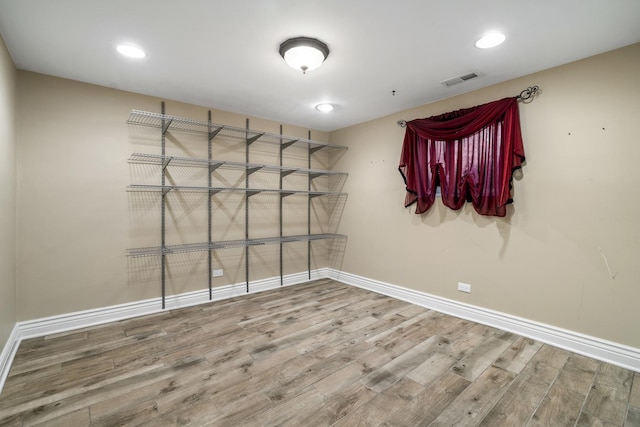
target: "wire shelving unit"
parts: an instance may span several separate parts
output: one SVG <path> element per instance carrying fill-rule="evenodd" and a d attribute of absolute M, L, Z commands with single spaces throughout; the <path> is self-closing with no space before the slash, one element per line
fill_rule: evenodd
<path fill-rule="evenodd" d="M 160 246 L 127 249 L 127 256 L 136 258 L 153 256 L 161 258 L 161 270 L 162 308 L 165 309 L 166 285 L 166 257 L 175 254 L 206 251 L 208 255 L 208 278 L 209 298 L 212 299 L 212 276 L 213 268 L 212 251 L 230 248 L 244 248 L 246 291 L 249 292 L 250 272 L 250 246 L 280 245 L 280 280 L 283 285 L 283 245 L 292 242 L 307 242 L 307 258 L 308 276 L 311 280 L 311 241 L 332 239 L 346 239 L 345 235 L 330 233 L 311 233 L 311 199 L 318 197 L 328 196 L 347 197 L 341 190 L 348 173 L 311 168 L 313 154 L 322 151 L 331 153 L 346 150 L 348 147 L 329 144 L 312 140 L 309 132 L 308 138 L 296 138 L 283 135 L 281 125 L 279 134 L 250 130 L 248 118 L 245 128 L 212 123 L 210 111 L 207 122 L 164 114 L 166 105 L 162 101 L 160 113 L 132 110 L 127 121 L 129 125 L 155 128 L 161 131 L 161 154 L 133 153 L 128 160 L 130 164 L 157 165 L 162 170 L 160 184 L 132 184 L 127 187 L 128 192 L 155 192 L 161 194 L 161 213 Z M 171 245 L 167 245 L 165 221 L 166 202 L 165 197 L 171 191 L 208 193 L 208 241 Z M 227 192 L 245 194 L 245 239 L 212 241 L 212 197 Z M 279 194 L 279 236 L 250 238 L 249 221 L 249 198 L 259 194 Z M 173 131 L 199 134 L 208 137 L 208 159 L 166 155 L 165 146 L 166 134 Z M 283 198 L 298 195 L 307 197 L 307 234 L 285 235 L 283 225 Z M 167 185 L 167 169 L 171 167 L 191 167 L 208 169 L 208 186 Z M 245 162 L 213 159 L 213 144 L 216 137 L 238 139 L 245 142 Z M 251 145 L 256 142 L 279 145 L 279 165 L 253 163 L 249 161 Z M 244 186 L 213 186 L 212 175 L 217 170 L 237 170 L 245 174 Z M 283 152 L 293 145 L 307 150 L 307 168 L 283 166 Z M 279 188 L 255 188 L 250 185 L 250 176 L 257 172 L 275 173 L 279 175 Z M 305 189 L 284 189 L 284 178 L 290 175 L 306 176 L 308 184 Z M 336 184 L 328 191 L 317 191 L 312 189 L 312 182 L 319 177 L 328 177 Z"/>

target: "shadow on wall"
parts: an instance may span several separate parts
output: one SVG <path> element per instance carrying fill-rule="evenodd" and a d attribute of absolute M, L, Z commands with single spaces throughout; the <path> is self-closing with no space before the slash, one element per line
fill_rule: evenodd
<path fill-rule="evenodd" d="M 338 271 L 342 271 L 345 252 L 346 252 L 348 237 L 343 237 L 337 238 L 329 240 L 328 251 L 329 256 L 328 261 L 328 267 Z"/>
<path fill-rule="evenodd" d="M 473 225 L 480 228 L 495 227 L 502 240 L 502 244 L 499 253 L 499 258 L 503 258 L 507 250 L 511 234 L 511 222 L 517 208 L 512 204 L 507 205 L 506 217 L 496 217 L 479 215 L 474 209 L 472 205 L 468 201 L 460 210 L 454 210 L 443 205 L 439 196 L 430 210 L 418 216 L 412 212 L 413 216 L 420 218 L 413 221 L 417 224 L 433 227 L 438 227 L 446 223 L 457 221 L 462 221 Z M 521 180 L 523 175 L 521 171 L 516 171 L 519 172 L 518 178 L 514 172 L 514 179 Z M 405 209 L 416 209 L 413 205 Z"/>

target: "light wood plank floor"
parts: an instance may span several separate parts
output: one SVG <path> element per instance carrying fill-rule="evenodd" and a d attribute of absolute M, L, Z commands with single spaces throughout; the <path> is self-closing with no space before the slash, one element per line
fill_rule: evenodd
<path fill-rule="evenodd" d="M 640 426 L 640 374 L 536 342 L 529 339 L 328 280 L 323 280 L 243 297 L 25 341 L 20 346 L 0 399 L 0 426 L 114 426 L 118 425 L 313 426 Z"/>

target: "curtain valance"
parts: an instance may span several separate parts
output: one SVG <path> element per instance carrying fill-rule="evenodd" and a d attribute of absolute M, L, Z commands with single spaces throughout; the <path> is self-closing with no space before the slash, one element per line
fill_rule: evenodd
<path fill-rule="evenodd" d="M 437 186 L 441 187 L 442 203 L 453 209 L 460 209 L 467 200 L 471 201 L 478 214 L 502 217 L 506 215 L 506 205 L 512 201 L 511 188 L 513 171 L 520 167 L 525 158 L 521 134 L 517 97 L 512 97 L 473 107 L 459 110 L 424 119 L 418 119 L 407 122 L 399 168 L 406 185 L 405 207 L 417 202 L 416 211 L 417 215 L 425 212 L 434 204 Z"/>

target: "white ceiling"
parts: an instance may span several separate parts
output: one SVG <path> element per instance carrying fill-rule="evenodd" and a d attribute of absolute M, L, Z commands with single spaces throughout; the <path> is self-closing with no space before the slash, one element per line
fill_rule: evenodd
<path fill-rule="evenodd" d="M 17 68 L 273 120 L 315 129 L 330 131 L 621 47 L 640 41 L 640 0 L 325 0 L 0 0 L 0 31 Z M 331 52 L 323 66 L 304 75 L 287 66 L 278 54 L 279 43 L 295 36 L 317 37 L 329 45 Z M 507 42 L 489 51 L 474 48 L 475 39 L 491 29 L 505 33 Z M 123 41 L 143 46 L 148 56 L 140 61 L 120 56 L 114 48 Z M 440 85 L 441 81 L 474 71 L 484 76 L 449 88 Z M 320 113 L 313 107 L 320 102 L 332 102 L 336 108 L 332 113 Z"/>

